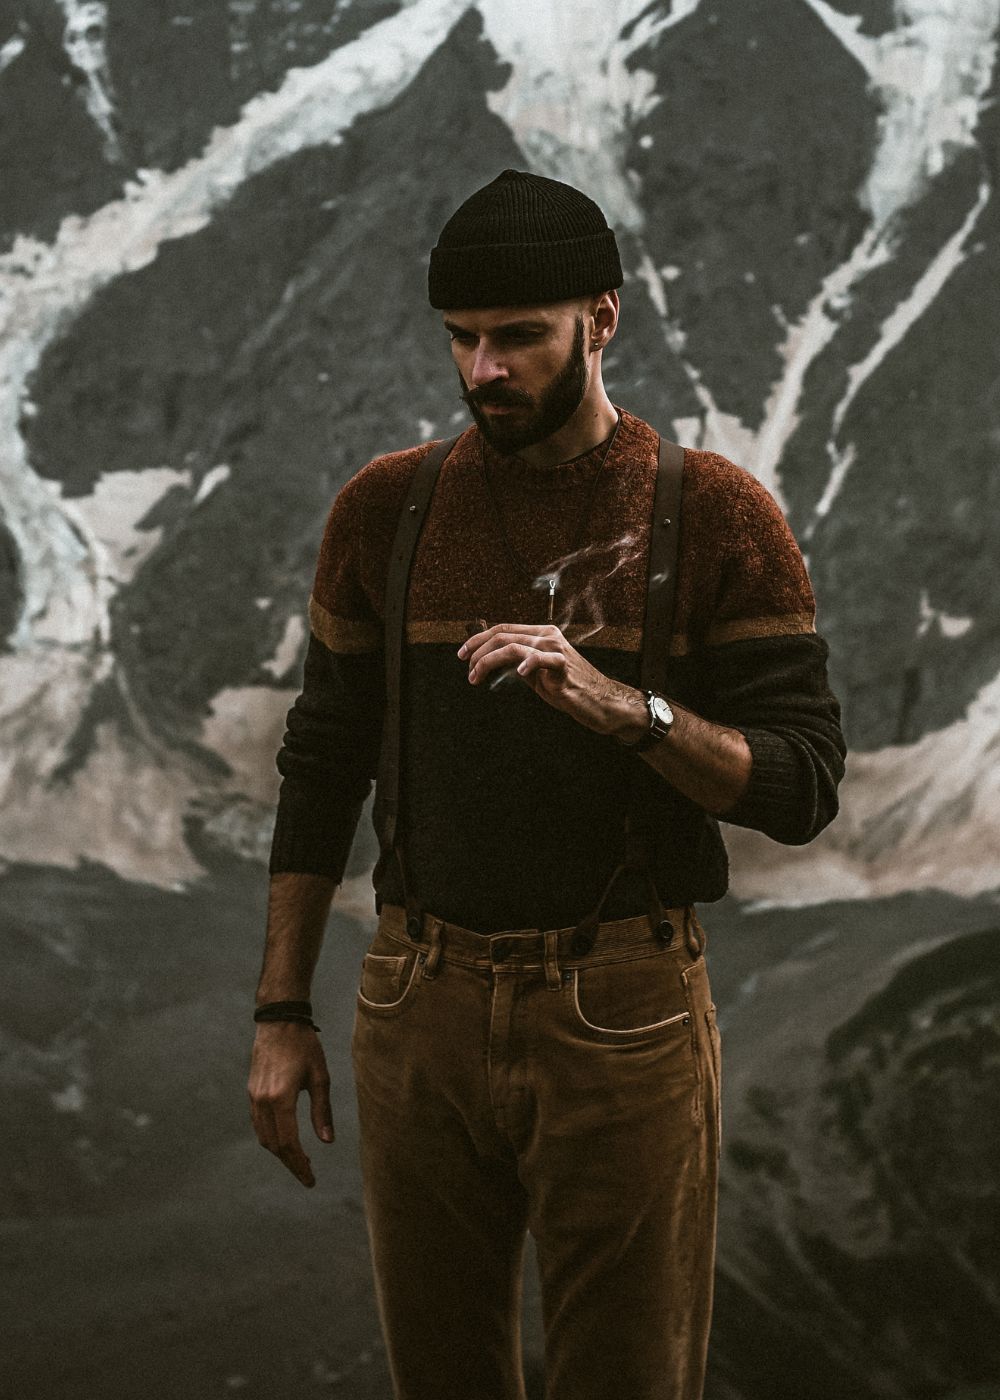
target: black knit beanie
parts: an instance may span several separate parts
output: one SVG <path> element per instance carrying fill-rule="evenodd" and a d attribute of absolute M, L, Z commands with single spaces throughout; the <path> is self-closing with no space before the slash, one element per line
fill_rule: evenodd
<path fill-rule="evenodd" d="M 428 284 L 430 304 L 440 310 L 549 303 L 622 286 L 623 277 L 616 239 L 597 203 L 569 184 L 509 168 L 473 194 L 448 219 L 430 256 Z"/>

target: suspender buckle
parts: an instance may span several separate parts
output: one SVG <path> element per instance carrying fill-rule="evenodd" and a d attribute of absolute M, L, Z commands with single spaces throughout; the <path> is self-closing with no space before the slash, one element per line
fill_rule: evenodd
<path fill-rule="evenodd" d="M 570 951 L 574 957 L 582 957 L 587 955 L 594 945 L 595 935 L 584 931 L 582 928 L 578 928 L 571 938 L 570 945 Z"/>

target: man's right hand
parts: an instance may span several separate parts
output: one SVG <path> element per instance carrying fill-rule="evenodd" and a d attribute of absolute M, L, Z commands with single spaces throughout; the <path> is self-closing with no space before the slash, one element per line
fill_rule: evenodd
<path fill-rule="evenodd" d="M 248 1085 L 252 1119 L 259 1143 L 278 1157 L 305 1187 L 314 1187 L 315 1179 L 310 1162 L 300 1143 L 296 1110 L 299 1092 L 309 1092 L 312 1125 L 320 1141 L 332 1142 L 335 1137 L 329 1091 L 330 1079 L 322 1044 L 317 1033 L 302 1022 L 258 1022 L 253 1048 Z"/>

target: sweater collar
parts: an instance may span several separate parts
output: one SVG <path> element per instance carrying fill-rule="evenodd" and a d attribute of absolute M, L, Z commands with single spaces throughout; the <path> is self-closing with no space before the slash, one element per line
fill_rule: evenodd
<path fill-rule="evenodd" d="M 593 479 L 601 468 L 608 442 L 612 434 L 589 450 L 567 461 L 547 466 L 535 466 L 517 455 L 498 452 L 485 439 L 476 426 L 472 431 L 482 447 L 486 469 L 491 481 L 540 491 L 567 490 Z M 623 452 L 623 439 L 626 443 L 634 434 L 634 418 L 617 405 L 613 405 L 621 416 L 621 423 L 608 455 L 606 469 L 613 469 Z"/>

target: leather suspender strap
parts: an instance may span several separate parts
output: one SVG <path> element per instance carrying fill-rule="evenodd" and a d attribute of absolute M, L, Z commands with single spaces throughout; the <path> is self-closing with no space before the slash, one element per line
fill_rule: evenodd
<path fill-rule="evenodd" d="M 684 458 L 684 447 L 660 437 L 649 546 L 646 604 L 643 627 L 640 672 L 642 688 L 661 692 L 665 691 L 673 629 L 679 553 L 681 495 Z M 630 780 L 625 832 L 625 853 L 623 862 L 614 870 L 596 905 L 576 927 L 571 945 L 575 956 L 585 955 L 593 946 L 606 898 L 625 870 L 641 873 L 646 882 L 651 928 L 667 942 L 674 932 L 667 921 L 653 878 L 649 831 L 640 821 L 637 774 Z"/>
<path fill-rule="evenodd" d="M 650 532 L 646 599 L 640 668 L 641 688 L 665 693 L 673 631 L 679 552 L 680 519 L 684 448 L 661 437 L 659 442 L 658 467 Z M 647 868 L 651 862 L 648 835 L 639 825 L 638 799 L 633 781 L 626 821 L 626 865 L 633 870 Z"/>
<path fill-rule="evenodd" d="M 457 436 L 437 444 L 422 458 L 415 471 L 400 513 L 387 573 L 384 606 L 385 705 L 373 820 L 384 861 L 397 848 L 400 781 L 402 660 L 405 637 L 405 611 L 410 569 L 416 545 L 441 467 L 458 440 Z M 400 858 L 405 892 L 406 878 Z"/>
<path fill-rule="evenodd" d="M 672 634 L 679 552 L 680 515 L 684 451 L 682 447 L 661 437 L 659 442 L 658 467 L 650 538 L 646 609 L 644 621 L 641 672 L 643 688 L 661 692 L 665 689 Z"/>

